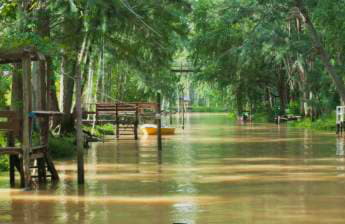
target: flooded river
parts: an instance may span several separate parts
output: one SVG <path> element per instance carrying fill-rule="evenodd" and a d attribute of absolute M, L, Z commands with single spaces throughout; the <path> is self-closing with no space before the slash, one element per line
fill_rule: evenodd
<path fill-rule="evenodd" d="M 189 224 L 238 223 L 272 224 L 299 223 L 345 223 L 345 174 L 344 143 L 343 139 L 337 139 L 333 133 L 322 133 L 306 130 L 289 128 L 272 124 L 242 124 L 230 122 L 224 114 L 194 114 L 186 116 L 186 130 L 179 130 L 175 136 L 166 137 L 163 142 L 164 151 L 160 157 L 156 149 L 156 138 L 142 136 L 138 142 L 123 140 L 118 142 L 96 143 L 86 153 L 86 184 L 84 188 L 78 188 L 76 184 L 76 165 L 74 161 L 59 162 L 57 166 L 62 180 L 56 185 L 49 185 L 35 192 L 24 192 L 20 190 L 9 190 L 6 177 L 1 179 L 2 186 L 0 190 L 0 223 L 29 223 L 33 224 L 44 223 L 81 223 L 158 224 L 185 223 Z"/>

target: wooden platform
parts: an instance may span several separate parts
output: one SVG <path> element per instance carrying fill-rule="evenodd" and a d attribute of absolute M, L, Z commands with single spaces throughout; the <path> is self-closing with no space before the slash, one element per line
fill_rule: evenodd
<path fill-rule="evenodd" d="M 116 125 L 116 137 L 118 140 L 122 136 L 132 136 L 136 139 L 138 139 L 138 128 L 140 117 L 146 118 L 149 114 L 152 118 L 157 108 L 157 103 L 137 102 L 119 102 L 117 103 L 100 103 L 96 104 L 96 111 L 84 111 L 84 115 L 95 115 L 95 120 L 83 120 L 83 124 L 88 124 L 90 125 L 94 123 L 98 125 L 111 124 Z"/>

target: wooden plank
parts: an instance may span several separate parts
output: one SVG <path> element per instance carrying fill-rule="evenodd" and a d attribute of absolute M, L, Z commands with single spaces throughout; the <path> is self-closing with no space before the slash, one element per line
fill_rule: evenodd
<path fill-rule="evenodd" d="M 32 111 L 31 113 L 39 117 L 48 116 L 57 116 L 65 114 L 63 112 L 55 111 Z"/>
<path fill-rule="evenodd" d="M 83 115 L 87 115 L 92 114 L 90 115 L 96 114 L 96 112 L 84 111 L 83 110 Z"/>
<path fill-rule="evenodd" d="M 18 155 L 23 153 L 22 148 L 18 147 L 1 147 L 0 150 L 0 154 Z"/>
<path fill-rule="evenodd" d="M 45 157 L 45 154 L 43 153 L 35 153 L 31 155 L 30 154 L 30 159 L 33 160 L 35 160 L 40 159 Z"/>
<path fill-rule="evenodd" d="M 40 60 L 40 56 L 37 50 L 34 46 L 24 46 L 26 47 L 14 48 L 10 49 L 2 48 L 0 50 L 0 64 L 15 63 L 17 63 L 21 62 L 23 57 L 27 57 L 30 61 L 33 61 Z"/>

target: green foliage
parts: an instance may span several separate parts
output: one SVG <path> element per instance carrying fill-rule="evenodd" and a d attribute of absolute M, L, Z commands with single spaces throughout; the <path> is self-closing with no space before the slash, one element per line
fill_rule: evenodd
<path fill-rule="evenodd" d="M 93 128 L 90 126 L 83 126 L 83 130 L 84 130 L 96 136 L 97 137 L 102 137 L 104 135 L 114 135 L 116 129 L 114 125 L 110 124 L 106 124 L 104 125 L 97 125 Z"/>
<path fill-rule="evenodd" d="M 8 171 L 9 169 L 9 157 L 6 155 L 1 155 L 0 158 L 0 171 Z"/>
<path fill-rule="evenodd" d="M 313 121 L 309 118 L 301 119 L 303 120 L 293 122 L 289 122 L 289 126 L 293 127 L 302 128 L 307 128 L 316 130 L 329 131 L 335 131 L 336 129 L 336 117 L 335 113 L 332 113 L 324 115 L 318 119 L 314 121 Z"/>
<path fill-rule="evenodd" d="M 259 112 L 254 114 L 253 113 L 252 120 L 254 122 L 261 123 L 268 122 L 272 121 L 272 116 L 273 118 L 272 114 L 265 112 Z"/>
<path fill-rule="evenodd" d="M 0 171 L 7 171 L 9 168 L 9 159 L 7 155 L 1 155 L 0 158 Z M 0 147 L 6 145 L 6 140 L 5 136 L 1 133 L 0 134 Z"/>
<path fill-rule="evenodd" d="M 302 21 L 298 24 L 294 22 L 292 10 L 296 5 L 296 1 L 261 1 L 257 0 L 251 1 L 219 1 L 202 0 L 194 2 L 192 17 L 194 28 L 190 46 L 191 57 L 201 71 L 195 78 L 198 81 L 212 83 L 215 89 L 228 89 L 230 104 L 239 113 L 245 110 L 258 111 L 274 111 L 274 108 L 280 108 L 280 114 L 288 113 L 293 114 L 302 114 L 300 104 L 305 103 L 318 115 L 329 112 L 339 105 L 339 95 L 330 76 L 326 74 L 323 62 L 315 51 L 310 35 Z M 345 7 L 344 1 L 337 0 L 332 2 L 326 1 L 319 2 L 313 1 L 303 1 L 317 30 L 321 35 L 327 51 L 331 52 L 332 62 L 341 73 L 343 66 L 343 57 L 345 50 L 343 38 L 344 23 L 340 22 L 344 16 L 340 13 Z"/>
<path fill-rule="evenodd" d="M 287 114 L 292 115 L 299 115 L 300 113 L 300 103 L 297 101 L 290 101 L 287 111 Z"/>
<path fill-rule="evenodd" d="M 228 110 L 226 108 L 222 107 L 215 107 L 199 106 L 193 106 L 192 108 L 192 112 L 227 112 Z"/>
<path fill-rule="evenodd" d="M 74 156 L 76 152 L 75 137 L 73 136 L 68 136 L 56 137 L 50 136 L 49 141 L 49 147 L 51 154 L 51 156 L 55 159 L 59 159 L 70 158 Z"/>
<path fill-rule="evenodd" d="M 5 33 L 2 37 L 1 41 L 0 42 L 0 48 L 4 49 L 8 49 L 17 48 L 28 46 L 34 46 L 41 52 L 46 55 L 50 56 L 59 54 L 57 45 L 52 42 L 47 38 L 43 38 L 37 34 L 33 32 L 18 32 L 14 30 L 10 30 L 10 31 Z"/>
<path fill-rule="evenodd" d="M 106 125 L 96 126 L 96 129 L 101 133 L 105 135 L 114 135 L 115 131 L 115 126 L 110 124 L 104 124 Z"/>
<path fill-rule="evenodd" d="M 0 109 L 6 107 L 8 102 L 7 95 L 10 88 L 10 81 L 11 81 L 10 77 L 7 77 L 1 76 L 1 68 L 0 70 Z"/>
<path fill-rule="evenodd" d="M 234 112 L 230 112 L 228 117 L 230 117 L 228 118 L 232 121 L 236 121 L 238 118 L 237 114 Z"/>

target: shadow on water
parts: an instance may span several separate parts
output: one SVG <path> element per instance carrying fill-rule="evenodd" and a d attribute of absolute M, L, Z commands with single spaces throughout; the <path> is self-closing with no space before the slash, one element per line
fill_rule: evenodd
<path fill-rule="evenodd" d="M 62 180 L 56 185 L 47 185 L 34 192 L 24 192 L 20 190 L 7 189 L 6 178 L 1 178 L 4 187 L 0 192 L 0 223 L 118 223 L 139 224 L 186 223 L 190 224 L 227 223 L 343 223 L 345 219 L 343 208 L 345 198 L 343 194 L 345 182 L 344 138 L 337 138 L 329 133 L 322 133 L 282 126 L 278 127 L 272 124 L 241 124 L 228 121 L 226 114 L 186 114 L 186 130 L 179 130 L 175 136 L 164 136 L 163 153 L 158 153 L 155 136 L 141 136 L 140 141 L 125 140 L 94 144 L 86 154 L 86 185 L 80 189 L 76 184 L 76 161 L 60 161 L 57 166 Z"/>

